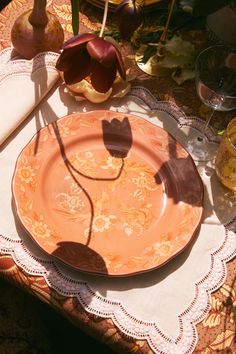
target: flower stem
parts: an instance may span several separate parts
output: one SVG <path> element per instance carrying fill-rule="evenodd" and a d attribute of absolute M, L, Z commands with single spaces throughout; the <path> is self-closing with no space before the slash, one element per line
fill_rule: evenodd
<path fill-rule="evenodd" d="M 176 0 L 171 0 L 171 3 L 169 11 L 167 20 L 162 34 L 160 38 L 160 43 L 161 43 L 165 42 L 168 32 L 170 22 L 173 12 L 175 5 Z"/>
<path fill-rule="evenodd" d="M 105 27 L 107 19 L 108 9 L 109 0 L 106 0 L 105 3 L 103 18 L 102 26 L 100 32 L 99 37 L 102 37 L 103 35 L 103 34 Z"/>
<path fill-rule="evenodd" d="M 72 18 L 72 24 L 73 34 L 76 35 L 78 34 L 79 30 L 79 0 L 71 0 L 71 4 Z"/>

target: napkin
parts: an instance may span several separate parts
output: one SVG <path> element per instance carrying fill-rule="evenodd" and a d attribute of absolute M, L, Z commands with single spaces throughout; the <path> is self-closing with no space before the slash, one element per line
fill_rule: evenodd
<path fill-rule="evenodd" d="M 12 48 L 6 48 L 0 54 L 0 138 L 0 145 L 4 142 L 15 129 L 24 121 L 50 90 L 59 79 L 59 74 L 55 68 L 55 64 L 58 57 L 58 53 L 49 52 L 41 53 L 39 54 L 31 60 L 22 59 L 18 56 L 16 56 Z"/>

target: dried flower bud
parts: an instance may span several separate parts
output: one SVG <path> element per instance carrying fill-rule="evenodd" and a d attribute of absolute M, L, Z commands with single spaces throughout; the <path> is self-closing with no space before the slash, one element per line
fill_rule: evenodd
<path fill-rule="evenodd" d="M 132 36 L 135 30 L 142 24 L 144 16 L 144 13 L 143 8 L 141 4 L 137 4 L 135 0 L 122 0 L 116 10 L 116 16 L 119 30 L 122 38 L 126 40 L 129 40 Z"/>
<path fill-rule="evenodd" d="M 116 78 L 118 71 L 122 79 L 126 80 L 126 74 L 121 54 L 117 48 L 111 43 L 91 33 L 83 33 L 85 34 L 75 36 L 64 43 L 62 52 L 56 64 L 56 68 L 63 73 L 63 76 L 66 84 L 70 85 L 78 83 L 84 79 L 88 78 L 95 90 L 101 93 L 106 93 L 111 87 Z"/>

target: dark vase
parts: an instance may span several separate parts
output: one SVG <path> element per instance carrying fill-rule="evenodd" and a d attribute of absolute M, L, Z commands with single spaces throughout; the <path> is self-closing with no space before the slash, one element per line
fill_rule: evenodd
<path fill-rule="evenodd" d="M 31 59 L 37 54 L 41 52 L 48 51 L 59 52 L 64 40 L 64 33 L 61 25 L 56 16 L 47 11 L 46 7 L 47 1 L 45 0 L 34 0 L 33 9 L 28 10 L 19 16 L 16 20 L 12 28 L 11 33 L 11 39 L 13 46 L 18 53 L 23 57 L 27 59 Z"/>

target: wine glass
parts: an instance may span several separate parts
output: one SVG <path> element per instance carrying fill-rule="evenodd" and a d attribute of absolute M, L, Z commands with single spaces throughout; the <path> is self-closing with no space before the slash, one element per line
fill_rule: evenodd
<path fill-rule="evenodd" d="M 191 138 L 187 143 L 186 148 L 195 160 L 202 161 L 212 160 L 212 155 L 208 149 L 209 143 L 205 135 L 206 130 L 215 111 L 229 111 L 236 108 L 236 48 L 229 45 L 214 45 L 203 50 L 198 56 L 195 63 L 196 85 L 196 89 L 199 97 L 205 105 L 211 108 L 212 110 L 204 126 L 202 134 L 194 130 L 193 136 Z"/>

